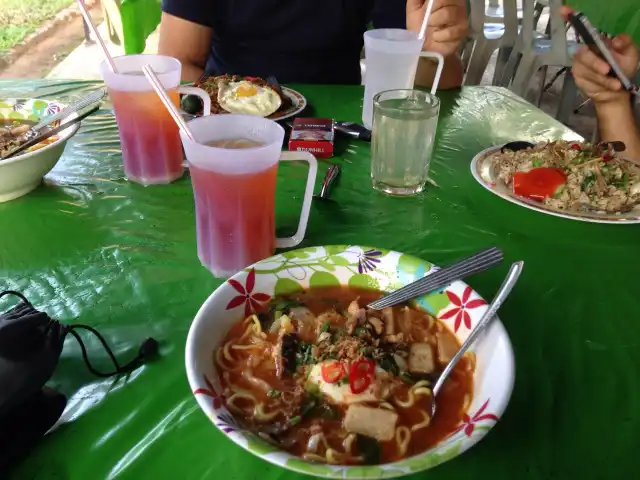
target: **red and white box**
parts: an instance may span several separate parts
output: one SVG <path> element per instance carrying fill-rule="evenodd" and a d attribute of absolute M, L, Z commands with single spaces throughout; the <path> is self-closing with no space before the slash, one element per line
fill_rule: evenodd
<path fill-rule="evenodd" d="M 332 119 L 310 118 L 296 118 L 294 120 L 289 142 L 289 151 L 307 151 L 319 158 L 329 158 L 333 156 L 334 148 L 334 122 Z"/>

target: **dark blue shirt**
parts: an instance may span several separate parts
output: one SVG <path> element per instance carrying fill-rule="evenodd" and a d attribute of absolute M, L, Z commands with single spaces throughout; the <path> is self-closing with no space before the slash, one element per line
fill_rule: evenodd
<path fill-rule="evenodd" d="M 281 83 L 299 83 L 347 84 L 360 83 L 360 68 L 359 61 L 363 43 L 363 34 L 370 22 L 377 28 L 406 28 L 406 0 L 162 0 L 163 11 L 177 17 L 212 28 L 214 33 L 211 48 L 206 65 L 206 72 L 210 74 L 232 74 L 263 77 L 274 74 Z"/>

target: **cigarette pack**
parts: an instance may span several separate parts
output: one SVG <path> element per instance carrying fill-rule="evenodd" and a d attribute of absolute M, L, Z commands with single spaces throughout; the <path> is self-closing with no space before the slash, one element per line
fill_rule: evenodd
<path fill-rule="evenodd" d="M 307 151 L 319 158 L 329 158 L 333 156 L 334 142 L 334 121 L 331 119 L 309 118 L 296 118 L 293 122 L 293 126 L 290 137 L 289 144 L 289 151 Z"/>

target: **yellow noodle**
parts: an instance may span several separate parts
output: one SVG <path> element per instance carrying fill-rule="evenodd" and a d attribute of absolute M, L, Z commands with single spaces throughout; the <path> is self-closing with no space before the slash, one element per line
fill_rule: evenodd
<path fill-rule="evenodd" d="M 421 387 L 428 387 L 430 386 L 430 382 L 426 380 L 422 380 L 420 381 L 419 381 L 411 387 L 415 390 Z"/>
<path fill-rule="evenodd" d="M 251 324 L 252 325 L 248 325 L 243 334 L 240 338 L 240 341 L 244 340 L 247 337 L 253 333 L 253 325 Z"/>
<path fill-rule="evenodd" d="M 303 459 L 310 462 L 323 463 L 327 463 L 327 459 L 323 456 L 318 455 L 314 453 L 304 453 L 302 456 Z"/>
<path fill-rule="evenodd" d="M 265 345 L 261 343 L 262 344 L 254 343 L 256 344 L 241 345 L 235 344 L 231 346 L 232 349 L 241 350 L 260 349 L 264 349 Z"/>
<path fill-rule="evenodd" d="M 471 400 L 471 395 L 467 394 L 466 393 L 463 402 L 463 411 L 465 411 L 466 412 L 470 406 Z"/>
<path fill-rule="evenodd" d="M 423 421 L 411 427 L 411 431 L 416 431 L 423 428 L 428 427 L 431 419 L 429 415 L 426 411 L 422 411 L 422 412 L 424 419 Z"/>
<path fill-rule="evenodd" d="M 246 413 L 246 411 L 235 405 L 235 401 L 239 399 L 243 399 L 252 401 L 255 405 L 257 403 L 255 397 L 248 393 L 239 391 L 234 392 L 227 400 L 227 407 L 231 410 L 237 413 Z"/>
<path fill-rule="evenodd" d="M 252 385 L 261 389 L 266 393 L 273 389 L 270 384 L 265 381 L 259 378 L 254 376 L 252 369 L 249 368 L 242 371 L 242 377 L 246 380 Z"/>
<path fill-rule="evenodd" d="M 385 409 L 395 411 L 395 407 L 389 403 L 387 402 L 380 402 L 380 407 Z"/>
<path fill-rule="evenodd" d="M 262 333 L 262 328 L 259 320 L 256 314 L 249 316 L 250 321 L 252 319 L 254 332 L 259 335 Z"/>
<path fill-rule="evenodd" d="M 236 371 L 240 369 L 240 366 L 232 367 L 231 367 L 224 363 L 222 358 L 223 352 L 223 347 L 221 347 L 217 349 L 216 354 L 216 362 L 220 368 L 224 370 L 231 371 Z"/>
<path fill-rule="evenodd" d="M 352 455 L 352 449 L 353 443 L 356 439 L 356 435 L 354 433 L 350 433 L 350 434 L 346 436 L 343 442 L 343 447 L 345 448 L 345 452 L 350 455 Z"/>
<path fill-rule="evenodd" d="M 401 457 L 407 456 L 406 455 L 411 438 L 412 435 L 410 430 L 405 426 L 400 426 L 396 428 L 395 437 L 399 453 Z"/>
<path fill-rule="evenodd" d="M 270 413 L 265 412 L 263 403 L 257 403 L 254 409 L 254 416 L 258 421 L 265 422 L 269 421 L 273 419 L 281 413 L 281 409 L 277 409 Z"/>
<path fill-rule="evenodd" d="M 326 458 L 328 463 L 338 465 L 343 463 L 347 456 L 343 454 L 341 454 L 337 451 L 329 447 L 326 451 Z"/>
<path fill-rule="evenodd" d="M 416 396 L 417 395 L 424 395 L 429 396 L 431 395 L 431 391 L 429 388 L 421 387 L 413 390 Z"/>
<path fill-rule="evenodd" d="M 415 402 L 415 399 L 414 394 L 412 390 L 409 390 L 407 396 L 407 400 L 405 401 L 400 400 L 398 397 L 395 397 L 395 404 L 400 407 L 403 408 L 409 408 L 413 406 Z"/>
<path fill-rule="evenodd" d="M 223 352 L 225 359 L 229 361 L 230 362 L 235 363 L 235 360 L 231 354 L 229 350 L 232 343 L 232 341 L 230 341 L 225 344 L 223 348 Z"/>

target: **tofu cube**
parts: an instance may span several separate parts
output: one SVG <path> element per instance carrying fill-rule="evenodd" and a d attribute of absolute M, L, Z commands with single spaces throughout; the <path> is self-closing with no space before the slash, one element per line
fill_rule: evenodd
<path fill-rule="evenodd" d="M 413 343 L 410 348 L 409 358 L 408 361 L 409 371 L 413 373 L 419 373 L 428 374 L 435 371 L 435 365 L 433 349 L 429 343 Z"/>
<path fill-rule="evenodd" d="M 449 363 L 458 350 L 459 346 L 456 340 L 451 333 L 445 332 L 439 332 L 436 334 L 437 340 L 438 360 L 440 364 L 445 365 Z"/>
<path fill-rule="evenodd" d="M 344 421 L 344 426 L 347 431 L 360 434 L 374 438 L 379 441 L 388 441 L 393 439 L 395 435 L 395 429 L 398 418 L 398 414 L 393 411 L 380 408 L 375 408 L 369 407 L 359 404 L 353 404 L 348 407 Z"/>

